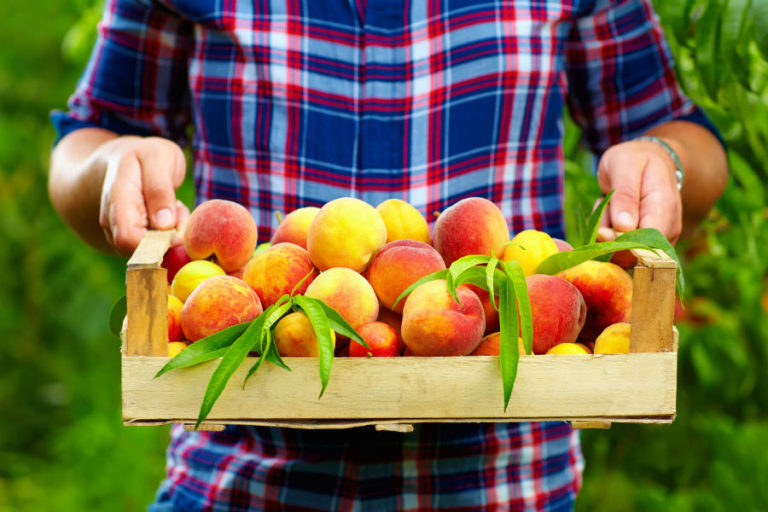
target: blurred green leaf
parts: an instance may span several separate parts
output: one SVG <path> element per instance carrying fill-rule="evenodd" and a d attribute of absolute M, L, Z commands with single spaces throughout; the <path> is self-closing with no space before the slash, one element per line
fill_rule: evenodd
<path fill-rule="evenodd" d="M 707 93 L 713 101 L 717 101 L 722 76 L 722 72 L 718 67 L 718 63 L 721 63 L 720 40 L 721 0 L 712 0 L 706 4 L 704 12 L 696 24 L 696 58 L 700 77 Z"/>
<path fill-rule="evenodd" d="M 110 331 L 117 336 L 121 335 L 123 322 L 127 312 L 127 297 L 124 295 L 116 301 L 111 308 L 109 322 Z"/>

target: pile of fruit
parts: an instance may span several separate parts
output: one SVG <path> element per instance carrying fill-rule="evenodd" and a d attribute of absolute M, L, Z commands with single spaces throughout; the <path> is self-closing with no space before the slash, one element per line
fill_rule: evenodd
<path fill-rule="evenodd" d="M 503 215 L 496 205 L 482 198 L 469 198 L 454 204 L 439 215 L 431 231 L 426 219 L 409 203 L 391 198 L 375 207 L 355 198 L 340 198 L 319 208 L 307 207 L 293 211 L 282 221 L 270 242 L 257 246 L 257 227 L 247 210 L 236 203 L 220 200 L 207 201 L 194 210 L 182 233 L 184 245 L 173 247 L 165 255 L 163 265 L 168 271 L 169 355 L 176 356 L 183 348 L 232 326 L 253 321 L 287 295 L 317 299 L 334 309 L 365 343 L 331 332 L 336 356 L 431 356 L 500 355 L 499 285 L 482 287 L 471 281 L 456 286 L 446 269 L 472 255 L 485 255 L 485 262 L 517 262 L 524 273 L 530 309 L 533 354 L 628 353 L 632 279 L 625 269 L 608 261 L 587 260 L 553 275 L 536 272 L 542 263 L 553 255 L 574 249 L 565 242 L 531 229 L 511 236 Z M 318 356 L 317 327 L 300 307 L 285 307 L 275 319 L 271 333 L 279 356 Z M 519 354 L 526 352 L 523 336 L 519 340 Z"/>

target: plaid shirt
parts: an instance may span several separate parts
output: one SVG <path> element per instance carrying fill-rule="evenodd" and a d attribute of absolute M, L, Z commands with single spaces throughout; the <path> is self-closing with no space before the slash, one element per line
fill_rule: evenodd
<path fill-rule="evenodd" d="M 332 0 L 293 1 L 109 0 L 96 47 L 67 111 L 52 114 L 60 136 L 84 126 L 99 126 L 121 133 L 159 135 L 186 144 L 189 124 L 193 125 L 194 176 L 199 200 L 217 197 L 235 200 L 251 209 L 262 241 L 269 238 L 276 223 L 274 212 L 321 204 L 340 196 L 356 196 L 374 205 L 391 196 L 404 199 L 428 216 L 469 195 L 486 197 L 500 206 L 514 232 L 531 227 L 562 237 L 563 149 L 562 111 L 566 103 L 595 153 L 667 120 L 686 119 L 710 126 L 699 110 L 682 95 L 675 82 L 670 54 L 648 0 L 476 1 Z M 221 434 L 187 433 L 173 427 L 167 479 L 152 510 L 238 510 L 288 507 L 299 510 L 389 510 L 570 509 L 580 483 L 581 459 L 577 436 L 562 423 L 485 425 L 427 425 L 410 435 L 375 433 L 368 429 L 341 433 L 233 427 Z"/>

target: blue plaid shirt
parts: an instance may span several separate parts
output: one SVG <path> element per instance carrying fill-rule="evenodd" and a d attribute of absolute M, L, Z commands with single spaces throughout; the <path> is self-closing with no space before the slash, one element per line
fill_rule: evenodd
<path fill-rule="evenodd" d="M 248 207 L 257 221 L 261 241 L 269 239 L 276 224 L 274 212 L 319 205 L 340 196 L 356 196 L 374 205 L 391 196 L 407 200 L 428 217 L 464 197 L 483 196 L 499 204 L 513 232 L 532 227 L 563 236 L 563 109 L 567 104 L 589 147 L 597 153 L 667 120 L 685 119 L 711 126 L 698 109 L 683 95 L 676 84 L 670 54 L 648 0 L 477 1 L 335 0 L 322 1 L 160 0 L 108 0 L 93 55 L 66 112 L 55 112 L 52 118 L 61 136 L 80 127 L 98 126 L 123 134 L 158 135 L 187 144 L 191 126 L 197 199 L 228 198 Z M 168 456 L 168 475 L 151 510 L 391 510 L 570 509 L 579 486 L 582 465 L 577 437 L 565 423 L 426 425 L 409 434 L 302 432 L 232 426 L 224 433 L 186 433 L 176 426 Z"/>

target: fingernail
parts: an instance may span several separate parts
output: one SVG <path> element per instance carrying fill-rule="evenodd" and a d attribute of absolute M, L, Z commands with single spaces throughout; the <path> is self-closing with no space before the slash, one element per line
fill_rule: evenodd
<path fill-rule="evenodd" d="M 627 230 L 635 228 L 635 222 L 633 217 L 630 213 L 626 212 L 620 212 L 617 216 L 617 223 L 623 227 Z"/>
<path fill-rule="evenodd" d="M 173 226 L 174 220 L 172 212 L 168 209 L 162 209 L 157 211 L 155 215 L 155 227 L 160 228 L 169 228 Z"/>

